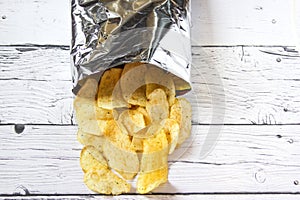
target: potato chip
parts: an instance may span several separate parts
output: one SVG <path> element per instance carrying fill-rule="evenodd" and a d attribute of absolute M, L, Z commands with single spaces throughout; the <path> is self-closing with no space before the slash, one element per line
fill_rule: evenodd
<path fill-rule="evenodd" d="M 152 123 L 152 124 L 148 126 L 133 134 L 131 135 L 134 137 L 144 139 L 149 138 L 154 136 L 163 128 L 161 124 L 159 123 Z"/>
<path fill-rule="evenodd" d="M 96 147 L 99 151 L 102 151 L 102 148 L 105 141 L 105 138 L 102 136 L 97 136 L 92 134 L 86 133 L 79 129 L 77 133 L 77 140 L 83 145 L 88 146 L 92 146 Z"/>
<path fill-rule="evenodd" d="M 137 191 L 142 194 L 147 193 L 157 187 L 161 184 L 167 181 L 168 171 L 168 164 L 167 160 L 168 154 L 168 142 L 163 127 L 156 135 L 150 138 L 143 140 L 143 152 L 141 160 L 141 167 L 140 172 L 137 183 Z"/>
<path fill-rule="evenodd" d="M 135 110 L 124 110 L 120 115 L 118 121 L 118 125 L 125 128 L 127 133 L 130 135 L 131 135 L 134 133 L 139 131 L 145 127 L 144 115 L 141 113 Z"/>
<path fill-rule="evenodd" d="M 115 144 L 108 140 L 105 141 L 103 148 L 103 153 L 108 162 L 108 165 L 112 168 L 119 171 L 130 173 L 137 173 L 139 170 L 139 161 L 138 156 L 136 152 L 132 150 L 128 150 L 124 148 L 120 148 L 120 146 L 116 146 Z"/>
<path fill-rule="evenodd" d="M 131 144 L 131 138 L 127 135 L 123 133 L 122 132 L 115 121 L 111 120 L 104 133 L 104 134 L 107 139 L 103 146 L 103 153 L 105 157 L 108 161 L 109 166 L 114 169 L 117 170 L 125 172 L 133 173 L 137 173 L 139 169 L 139 162 L 138 157 L 135 151 L 132 149 Z"/>
<path fill-rule="evenodd" d="M 95 113 L 96 120 L 109 120 L 113 119 L 113 110 L 110 110 L 98 107 L 99 106 L 96 106 Z"/>
<path fill-rule="evenodd" d="M 180 131 L 178 141 L 178 145 L 182 144 L 190 135 L 191 131 L 191 117 L 192 111 L 191 104 L 184 98 L 179 98 L 175 100 L 175 102 L 171 108 L 170 113 L 170 119 L 173 119 L 177 121 L 180 127 Z"/>
<path fill-rule="evenodd" d="M 85 99 L 94 100 L 96 99 L 98 84 L 98 82 L 94 79 L 90 78 L 88 79 L 84 82 L 82 86 L 78 92 L 76 97 L 85 98 Z"/>
<path fill-rule="evenodd" d="M 80 164 L 82 168 L 83 171 L 85 172 L 96 169 L 107 169 L 107 163 L 99 151 L 97 151 L 95 147 L 91 146 L 87 146 L 83 148 L 80 155 Z"/>
<path fill-rule="evenodd" d="M 169 117 L 169 105 L 166 96 L 165 92 L 161 89 L 156 89 L 148 96 L 148 100 L 146 103 L 146 109 L 150 117 L 152 123 L 160 122 L 161 121 Z"/>
<path fill-rule="evenodd" d="M 161 128 L 156 135 L 149 138 L 143 140 L 143 152 L 141 160 L 140 172 L 145 173 L 157 170 L 163 167 L 167 166 L 167 161 L 169 149 L 168 148 L 168 141 L 165 133 L 163 128 Z"/>
<path fill-rule="evenodd" d="M 149 95 L 156 89 L 160 88 L 164 90 L 167 96 L 168 101 L 170 105 L 174 105 L 173 104 L 175 100 L 176 92 L 174 82 L 171 74 L 157 67 L 151 66 L 151 64 L 148 68 L 145 78 L 146 86 L 146 96 L 149 100 Z"/>
<path fill-rule="evenodd" d="M 104 132 L 104 136 L 116 146 L 119 148 L 127 150 L 130 150 L 131 140 L 129 136 L 120 129 L 116 121 L 112 120 L 108 121 L 106 128 Z"/>
<path fill-rule="evenodd" d="M 161 184 L 167 182 L 168 176 L 168 155 L 174 152 L 175 148 L 181 144 L 190 135 L 191 127 L 191 105 L 186 99 L 182 98 L 176 99 L 175 94 L 175 87 L 172 75 L 163 70 L 148 64 L 138 63 L 125 64 L 123 71 L 121 68 L 112 68 L 105 71 L 99 83 L 93 79 L 87 79 L 78 93 L 74 103 L 78 124 L 77 140 L 85 146 L 82 150 L 80 157 L 80 165 L 85 173 L 84 180 L 89 189 L 102 194 L 119 194 L 129 192 L 131 186 L 124 180 L 132 180 L 139 173 L 137 181 L 137 192 L 142 194 L 150 192 Z"/>
<path fill-rule="evenodd" d="M 143 115 L 144 117 L 144 121 L 146 126 L 147 126 L 151 124 L 151 120 L 150 116 L 147 111 L 144 107 L 139 107 L 135 110 L 137 111 Z"/>
<path fill-rule="evenodd" d="M 134 137 L 133 135 L 132 140 L 131 147 L 134 151 L 139 152 L 143 151 L 143 138 L 138 137 Z"/>
<path fill-rule="evenodd" d="M 177 145 L 179 136 L 179 127 L 178 123 L 174 120 L 170 119 L 166 119 L 161 122 L 163 123 L 161 123 L 164 128 L 168 141 L 169 145 L 169 154 L 173 153 Z"/>
<path fill-rule="evenodd" d="M 144 194 L 149 192 L 158 187 L 159 185 L 164 183 L 167 182 L 168 178 L 168 167 L 163 167 L 163 168 L 153 171 L 145 173 L 140 173 L 138 177 L 137 184 L 137 192 L 141 194 Z"/>
<path fill-rule="evenodd" d="M 97 192 L 103 194 L 110 194 L 117 195 L 122 193 L 126 193 L 130 192 L 131 185 L 124 180 L 119 177 L 111 171 L 107 169 L 100 168 L 98 169 L 92 170 L 85 173 L 84 177 L 84 181 L 88 188 L 95 192 Z"/>
<path fill-rule="evenodd" d="M 131 103 L 129 104 L 137 105 L 145 107 L 146 103 L 146 93 L 145 78 L 145 74 L 147 70 L 147 68 L 145 64 L 141 63 L 129 63 L 124 66 L 124 68 L 121 79 L 121 88 L 123 96 L 126 102 Z"/>
<path fill-rule="evenodd" d="M 101 78 L 100 83 L 98 89 L 98 95 L 97 102 L 99 107 L 111 110 L 116 107 L 127 107 L 127 103 L 124 100 L 122 96 L 120 86 L 118 82 L 120 78 L 122 73 L 122 69 L 118 68 L 112 68 L 104 72 L 103 76 Z"/>
<path fill-rule="evenodd" d="M 85 132 L 86 132 L 97 135 L 102 135 L 103 131 L 103 126 L 99 127 L 98 122 L 96 119 L 96 99 L 95 101 L 98 86 L 97 81 L 93 79 L 88 79 L 84 84 L 78 93 L 78 94 L 74 101 L 74 108 L 76 112 L 76 120 L 78 124 L 78 128 Z"/>
<path fill-rule="evenodd" d="M 121 171 L 119 170 L 115 170 L 122 178 L 126 180 L 131 180 L 135 178 L 133 177 L 135 177 L 137 173 L 133 173 Z"/>

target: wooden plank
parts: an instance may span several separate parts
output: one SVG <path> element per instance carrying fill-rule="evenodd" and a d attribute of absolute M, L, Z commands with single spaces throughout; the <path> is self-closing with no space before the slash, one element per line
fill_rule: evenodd
<path fill-rule="evenodd" d="M 194 112 L 193 123 L 212 124 L 274 124 L 299 123 L 300 113 L 299 95 L 300 91 L 299 83 L 300 77 L 300 60 L 299 53 L 291 47 L 220 47 L 216 48 L 210 47 L 193 47 L 193 62 L 192 79 L 194 91 L 186 96 L 192 101 Z M 0 120 L 2 124 L 13 123 L 40 124 L 71 124 L 73 120 L 72 115 L 72 87 L 69 57 L 69 50 L 64 48 L 20 46 L 16 47 L 0 47 L 0 111 Z"/>
<path fill-rule="evenodd" d="M 20 80 L 45 81 L 49 81 L 53 80 L 58 81 L 71 81 L 71 74 L 70 57 L 69 48 L 61 46 L 59 47 L 48 46 L 44 47 L 28 46 L 17 46 L 11 47 L 0 47 L 0 66 L 1 72 L 0 76 L 1 80 L 7 79 Z"/>
<path fill-rule="evenodd" d="M 195 94 L 197 94 L 198 102 L 194 112 L 198 112 L 198 118 L 194 119 L 196 122 L 209 123 L 217 123 L 212 119 L 215 115 L 218 120 L 214 120 L 219 123 L 223 120 L 224 124 L 274 124 L 299 123 L 299 100 L 300 60 L 299 54 L 294 48 L 282 47 L 274 47 L 270 48 L 260 47 L 229 47 L 225 48 L 193 48 L 193 63 L 192 80 L 194 84 Z M 225 98 L 225 104 L 221 103 Z M 195 99 L 191 102 L 197 102 Z"/>
<path fill-rule="evenodd" d="M 0 22 L 0 44 L 26 44 L 30 43 L 37 44 L 70 44 L 71 28 L 71 19 L 69 1 L 67 0 L 53 0 L 49 1 L 45 0 L 13 0 L 9 1 L 1 1 L 0 6 L 0 11 L 1 15 Z"/>
<path fill-rule="evenodd" d="M 1 90 L 0 99 L 0 123 L 49 124 L 71 124 L 73 112 L 72 103 L 73 99 L 70 67 L 69 50 L 62 47 L 0 47 L 0 86 Z"/>
<path fill-rule="evenodd" d="M 192 30 L 192 36 L 193 44 L 210 45 L 290 45 L 292 46 L 296 44 L 296 38 L 294 34 L 293 18 L 292 14 L 294 9 L 296 13 L 300 11 L 300 7 L 293 4 L 294 0 L 280 1 L 273 0 L 261 1 L 257 0 L 247 1 L 230 0 L 225 2 L 221 0 L 212 0 L 208 1 L 204 0 L 195 0 L 197 1 L 192 1 L 194 5 L 192 6 L 193 12 L 193 22 L 194 26 Z"/>
<path fill-rule="evenodd" d="M 300 195 L 294 194 L 242 194 L 244 195 L 236 194 L 227 195 L 225 194 L 194 194 L 192 195 L 173 195 L 169 196 L 163 195 L 130 195 L 112 196 L 90 195 L 86 196 L 82 195 L 71 195 L 61 196 L 57 195 L 57 196 L 53 195 L 41 196 L 43 195 L 35 196 L 8 196 L 1 198 L 0 199 L 4 199 L 9 200 L 11 199 L 16 200 L 25 199 L 23 200 L 31 199 L 29 200 L 46 199 L 58 199 L 62 200 L 73 199 L 83 200 L 88 199 L 95 199 L 104 200 L 108 199 L 117 200 L 121 200 L 125 199 L 130 200 L 146 200 L 150 199 L 171 200 L 193 200 L 197 199 L 214 200 L 222 200 L 226 199 L 237 200 L 251 200 L 255 199 L 274 200 L 280 199 L 291 200 L 298 200 Z"/>
<path fill-rule="evenodd" d="M 193 45 L 295 45 L 295 36 L 293 32 L 295 28 L 293 23 L 292 16 L 293 10 L 299 13 L 300 6 L 295 6 L 292 0 L 281 1 L 273 0 L 258 1 L 260 0 L 248 1 L 230 0 L 225 2 L 221 0 L 197 0 L 192 2 L 192 37 Z M 68 0 L 53 0 L 49 1 L 45 0 L 11 0 L 0 2 L 0 44 L 4 45 L 15 44 L 26 44 L 30 43 L 37 44 L 45 44 L 70 45 L 71 29 L 70 5 Z"/>
<path fill-rule="evenodd" d="M 0 80 L 1 95 L 0 93 L 0 123 L 3 124 L 13 123 L 30 124 L 72 124 L 73 107 L 72 106 L 73 99 L 71 89 L 71 81 L 43 81 L 21 80 L 5 80 Z"/>
<path fill-rule="evenodd" d="M 300 166 L 300 136 L 296 130 L 300 129 L 298 125 L 272 126 L 257 126 L 253 125 L 237 126 L 228 125 L 223 127 L 217 144 L 208 156 L 201 158 L 199 155 L 204 139 L 209 132 L 210 126 L 193 126 L 193 131 L 190 140 L 183 144 L 181 149 L 176 150 L 176 152 L 185 151 L 180 158 L 174 156 L 169 159 L 170 169 L 169 182 L 156 189 L 154 193 L 222 193 L 246 193 L 250 192 L 261 193 L 299 192 Z M 92 194 L 85 186 L 82 181 L 83 174 L 78 162 L 81 146 L 76 140 L 76 126 L 37 126 L 27 125 L 21 134 L 16 134 L 13 125 L 0 126 L 0 175 L 1 179 L 0 186 L 0 195 L 25 194 L 39 195 L 48 194 Z M 134 188 L 131 192 L 135 192 Z"/>

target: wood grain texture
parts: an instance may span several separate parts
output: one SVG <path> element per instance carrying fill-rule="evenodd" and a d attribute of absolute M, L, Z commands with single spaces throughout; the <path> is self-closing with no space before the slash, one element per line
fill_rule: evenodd
<path fill-rule="evenodd" d="M 16 200 L 24 200 L 31 199 L 29 200 L 46 199 L 59 199 L 63 200 L 74 199 L 83 200 L 87 199 L 104 200 L 110 199 L 111 200 L 147 200 L 151 199 L 170 200 L 193 200 L 197 199 L 204 200 L 223 200 L 227 199 L 236 200 L 251 200 L 255 199 L 274 200 L 298 200 L 300 195 L 294 194 L 259 194 L 261 195 L 253 194 L 243 194 L 245 195 L 233 194 L 229 195 L 223 194 L 211 195 L 213 194 L 194 194 L 192 195 L 168 195 L 170 196 L 162 195 L 130 195 L 112 196 L 90 195 L 86 196 L 82 195 L 68 195 L 64 196 L 54 195 L 41 196 L 43 195 L 35 196 L 15 196 L 11 197 L 9 196 L 1 198 L 0 199 L 11 200 L 11 199 Z"/>
<path fill-rule="evenodd" d="M 300 99 L 299 95 L 300 91 L 300 60 L 299 53 L 292 47 L 240 47 L 193 47 L 193 58 L 192 79 L 194 91 L 187 95 L 193 105 L 194 113 L 192 121 L 196 124 L 287 124 L 300 123 Z M 72 87 L 69 57 L 69 51 L 64 47 L 59 47 L 13 46 L 11 47 L 0 47 L 0 120 L 2 124 L 13 123 L 38 124 L 73 124 L 73 112 L 72 103 L 73 95 L 71 91 Z"/>
<path fill-rule="evenodd" d="M 71 124 L 73 110 L 72 106 L 73 96 L 71 91 L 72 85 L 70 67 L 69 51 L 64 49 L 63 47 L 59 48 L 53 47 L 49 48 L 45 47 L 2 47 L 0 51 L 0 88 L 1 92 L 0 97 L 0 123 L 7 123 L 60 124 Z"/>
<path fill-rule="evenodd" d="M 296 13 L 300 11 L 300 7 L 293 4 L 293 0 L 280 1 L 272 0 L 258 1 L 260 0 L 248 1 L 230 0 L 225 2 L 221 0 L 194 0 L 192 3 L 192 37 L 193 45 L 292 45 L 296 45 L 296 40 L 294 30 L 293 9 Z M 0 1 L 0 44 L 4 45 L 15 44 L 46 44 L 69 45 L 71 36 L 71 27 L 70 6 L 68 0 L 53 0 L 49 1 L 45 0 L 10 0 L 10 1 Z"/>
<path fill-rule="evenodd" d="M 299 158 L 300 154 L 300 136 L 297 125 L 274 126 L 230 126 L 222 127 L 221 135 L 215 147 L 208 156 L 203 158 L 199 157 L 203 142 L 211 126 L 193 126 L 192 137 L 175 152 L 185 151 L 180 158 L 172 156 L 169 160 L 170 171 L 169 176 L 169 182 L 156 189 L 154 193 L 217 193 L 278 192 L 299 192 L 300 166 Z M 76 126 L 25 126 L 24 133 L 16 134 L 12 125 L 0 126 L 0 176 L 2 180 L 0 184 L 0 195 L 25 194 L 92 194 L 85 186 L 82 180 L 83 174 L 79 165 L 79 155 L 81 146 L 76 140 Z M 134 188 L 131 192 L 135 192 Z"/>

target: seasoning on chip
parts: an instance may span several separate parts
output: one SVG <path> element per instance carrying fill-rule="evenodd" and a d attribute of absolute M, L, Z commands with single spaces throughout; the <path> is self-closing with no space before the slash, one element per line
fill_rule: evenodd
<path fill-rule="evenodd" d="M 129 192 L 131 187 L 127 181 L 134 179 L 137 175 L 137 192 L 141 194 L 147 193 L 155 189 L 168 180 L 168 155 L 173 153 L 175 149 L 189 137 L 191 130 L 191 115 L 192 109 L 190 103 L 184 98 L 176 98 L 174 83 L 172 77 L 160 69 L 156 69 L 152 66 L 139 63 L 125 65 L 124 69 L 118 68 L 113 68 L 105 71 L 99 83 L 93 79 L 88 79 L 82 87 L 74 101 L 74 106 L 78 124 L 78 129 L 77 138 L 80 143 L 85 146 L 82 150 L 80 157 L 80 163 L 84 173 L 84 182 L 89 189 L 98 193 L 115 195 Z"/>

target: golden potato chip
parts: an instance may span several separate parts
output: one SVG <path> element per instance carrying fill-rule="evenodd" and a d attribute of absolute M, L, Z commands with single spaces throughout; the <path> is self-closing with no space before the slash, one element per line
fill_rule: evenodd
<path fill-rule="evenodd" d="M 86 132 L 97 135 L 102 135 L 103 133 L 103 126 L 99 128 L 98 122 L 96 119 L 96 99 L 95 101 L 98 86 L 97 81 L 93 79 L 88 79 L 84 84 L 78 93 L 78 94 L 74 101 L 74 107 L 76 114 L 76 120 L 78 124 L 78 128 L 85 132 Z"/>
<path fill-rule="evenodd" d="M 96 192 L 104 194 L 119 194 L 129 192 L 131 186 L 123 179 L 132 180 L 139 171 L 137 182 L 137 192 L 142 194 L 150 192 L 161 184 L 166 182 L 168 178 L 168 155 L 174 152 L 175 148 L 181 144 L 190 135 L 191 129 L 191 105 L 186 99 L 182 98 L 176 99 L 175 94 L 175 86 L 173 76 L 167 72 L 161 69 L 148 64 L 138 63 L 131 63 L 125 65 L 123 70 L 118 68 L 112 68 L 105 71 L 99 83 L 95 80 L 91 79 L 86 80 L 78 94 L 74 102 L 78 124 L 77 140 L 86 147 L 81 150 L 80 161 L 80 165 L 85 173 L 84 181 L 89 188 Z"/>
<path fill-rule="evenodd" d="M 141 63 L 130 63 L 125 65 L 123 71 L 120 83 L 121 83 L 121 88 L 123 96 L 126 102 L 131 103 L 129 104 L 137 105 L 145 107 L 146 103 L 146 93 L 145 78 L 145 74 L 147 70 L 147 68 L 145 64 Z"/>
<path fill-rule="evenodd" d="M 156 89 L 148 96 L 148 100 L 146 103 L 146 109 L 150 117 L 152 123 L 160 122 L 161 121 L 169 117 L 169 105 L 166 96 L 165 92 L 161 89 Z"/>
<path fill-rule="evenodd" d="M 113 110 L 110 110 L 106 109 L 96 106 L 95 113 L 97 121 L 98 120 L 109 120 L 113 119 Z"/>
<path fill-rule="evenodd" d="M 119 148 L 127 150 L 131 150 L 130 148 L 131 142 L 131 138 L 125 133 L 121 130 L 116 121 L 112 120 L 108 121 L 106 128 L 104 132 L 104 136 L 116 146 Z"/>
<path fill-rule="evenodd" d="M 77 140 L 83 145 L 88 146 L 92 146 L 96 147 L 99 151 L 102 151 L 102 149 L 105 139 L 103 136 L 97 136 L 92 134 L 86 133 L 79 129 L 77 133 Z"/>
<path fill-rule="evenodd" d="M 111 110 L 116 107 L 127 107 L 127 103 L 124 100 L 121 93 L 120 85 L 118 82 L 120 78 L 122 73 L 122 69 L 118 68 L 112 68 L 104 72 L 103 76 L 101 78 L 100 83 L 98 89 L 98 95 L 97 102 L 99 107 Z"/>
<path fill-rule="evenodd" d="M 144 173 L 140 173 L 138 177 L 137 184 L 137 192 L 141 194 L 144 194 L 149 192 L 158 187 L 159 185 L 164 183 L 167 182 L 168 178 L 168 167 L 163 167 L 163 168 L 153 171 Z"/>
<path fill-rule="evenodd" d="M 133 134 L 131 135 L 134 137 L 143 139 L 152 137 L 154 136 L 163 128 L 161 124 L 159 123 L 153 123 L 148 126 Z"/>
<path fill-rule="evenodd" d="M 135 151 L 132 149 L 131 144 L 131 138 L 127 135 L 122 132 L 115 121 L 111 120 L 104 133 L 104 134 L 107 139 L 103 146 L 103 153 L 105 157 L 108 161 L 109 166 L 114 169 L 117 170 L 125 172 L 133 173 L 137 173 L 139 169 L 139 162 L 138 157 Z"/>
<path fill-rule="evenodd" d="M 137 173 L 139 170 L 139 161 L 137 153 L 134 151 L 121 148 L 110 141 L 106 140 L 103 147 L 103 153 L 108 162 L 108 165 L 112 168 L 119 171 L 130 173 Z"/>
<path fill-rule="evenodd" d="M 103 194 L 110 194 L 117 195 L 123 193 L 127 193 L 130 191 L 131 185 L 124 180 L 119 177 L 111 171 L 107 169 L 99 168 L 100 169 L 91 170 L 84 174 L 84 181 L 88 188 L 95 192 L 97 192 Z"/>
<path fill-rule="evenodd" d="M 146 87 L 146 96 L 149 100 L 149 95 L 156 89 L 160 88 L 164 90 L 167 96 L 168 102 L 172 106 L 175 100 L 176 92 L 174 82 L 171 74 L 157 67 L 150 65 L 148 65 L 148 69 L 145 77 Z"/>
<path fill-rule="evenodd" d="M 126 180 L 131 180 L 135 178 L 133 177 L 135 177 L 137 173 L 133 173 L 121 171 L 119 170 L 115 170 L 122 178 Z"/>
<path fill-rule="evenodd" d="M 178 141 L 178 145 L 182 144 L 190 135 L 191 131 L 191 119 L 192 111 L 191 104 L 184 98 L 179 98 L 175 100 L 175 102 L 171 108 L 170 113 L 170 119 L 176 120 L 178 122 L 180 129 L 180 131 Z"/>
<path fill-rule="evenodd" d="M 80 155 L 80 164 L 82 168 L 83 171 L 85 172 L 96 169 L 107 169 L 107 163 L 99 151 L 97 151 L 95 147 L 91 146 L 87 146 L 83 148 Z"/>
<path fill-rule="evenodd" d="M 141 160 L 141 167 L 140 172 L 137 183 L 137 191 L 142 194 L 147 193 L 157 187 L 161 184 L 167 182 L 168 172 L 168 163 L 167 159 L 168 155 L 168 143 L 166 135 L 163 128 L 154 136 L 143 140 L 143 152 Z"/>
<path fill-rule="evenodd" d="M 163 123 L 161 123 L 164 128 L 168 141 L 169 145 L 169 154 L 173 153 L 177 145 L 179 136 L 179 127 L 178 123 L 174 120 L 170 119 L 166 119 L 161 122 Z"/>
<path fill-rule="evenodd" d="M 138 137 L 134 137 L 133 135 L 132 140 L 131 147 L 134 151 L 139 152 L 143 150 L 143 138 Z"/>
<path fill-rule="evenodd" d="M 144 121 L 146 126 L 147 126 L 151 124 L 151 120 L 150 116 L 147 111 L 144 107 L 139 107 L 135 110 L 137 111 L 143 115 L 144 117 Z"/>
<path fill-rule="evenodd" d="M 168 152 L 169 152 L 168 145 L 168 141 L 165 132 L 163 128 L 161 128 L 156 135 L 149 138 L 143 140 L 143 153 L 141 159 L 140 173 L 146 173 L 157 170 L 159 169 L 167 166 Z"/>
<path fill-rule="evenodd" d="M 96 98 L 97 93 L 98 85 L 97 81 L 94 79 L 90 78 L 85 81 L 80 89 L 77 94 L 77 97 L 93 100 L 97 99 Z"/>
<path fill-rule="evenodd" d="M 118 121 L 118 125 L 125 128 L 127 133 L 130 135 L 139 131 L 145 127 L 144 115 L 141 113 L 135 110 L 124 110 L 120 115 Z"/>

